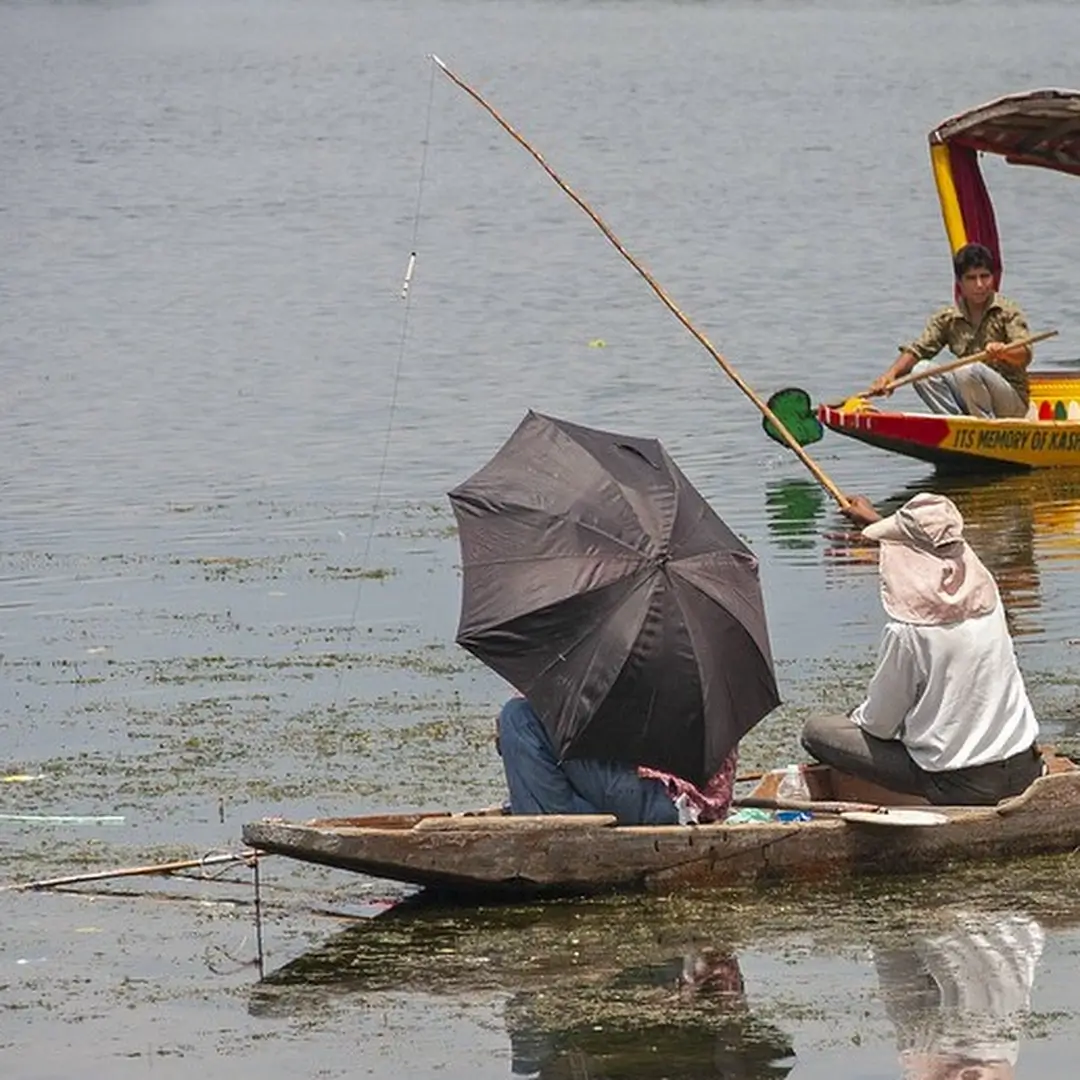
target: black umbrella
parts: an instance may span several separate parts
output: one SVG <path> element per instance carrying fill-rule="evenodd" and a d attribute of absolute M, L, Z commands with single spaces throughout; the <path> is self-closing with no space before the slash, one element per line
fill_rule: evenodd
<path fill-rule="evenodd" d="M 779 704 L 755 559 L 692 486 L 658 441 L 591 429 L 530 412 L 491 461 L 449 495 L 459 526 L 464 576 L 458 642 L 527 696 L 541 718 L 561 758 L 599 758 L 651 766 L 703 785 L 744 733 Z"/>

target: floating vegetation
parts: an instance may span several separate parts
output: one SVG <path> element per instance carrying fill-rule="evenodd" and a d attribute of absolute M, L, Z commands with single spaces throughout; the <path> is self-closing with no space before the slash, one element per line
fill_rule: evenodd
<path fill-rule="evenodd" d="M 373 580 L 382 581 L 400 572 L 393 568 L 378 567 L 372 568 L 327 566 L 322 571 L 318 571 L 313 568 L 308 572 L 314 574 L 322 572 L 327 577 L 343 580 Z"/>
<path fill-rule="evenodd" d="M 287 557 L 200 556 L 191 561 L 201 569 L 208 580 L 238 579 L 251 578 L 257 573 L 259 577 L 274 579 L 282 578 L 286 565 L 294 559 Z"/>

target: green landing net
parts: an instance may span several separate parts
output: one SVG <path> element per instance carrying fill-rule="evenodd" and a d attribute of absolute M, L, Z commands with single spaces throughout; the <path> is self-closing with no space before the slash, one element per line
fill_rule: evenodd
<path fill-rule="evenodd" d="M 769 408 L 800 446 L 806 446 L 821 440 L 823 436 L 823 426 L 817 418 L 815 409 L 808 393 L 800 388 L 791 387 L 776 392 L 768 400 L 767 404 Z M 790 446 L 783 437 L 771 420 L 766 417 L 761 424 L 768 437 L 786 447 Z"/>

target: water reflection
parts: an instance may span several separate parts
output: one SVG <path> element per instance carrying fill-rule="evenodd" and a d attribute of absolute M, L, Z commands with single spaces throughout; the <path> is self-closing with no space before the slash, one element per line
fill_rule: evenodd
<path fill-rule="evenodd" d="M 816 482 L 801 479 L 780 481 L 766 486 L 766 509 L 770 530 L 777 546 L 784 549 L 797 551 L 816 550 L 818 543 L 819 523 L 826 513 L 826 495 Z"/>
<path fill-rule="evenodd" d="M 374 992 L 453 995 L 456 999 L 483 990 L 506 994 L 503 1016 L 510 1048 L 510 1076 L 547 1080 L 678 1076 L 682 1080 L 784 1080 L 796 1064 L 792 1039 L 778 1027 L 754 1015 L 736 953 L 719 931 L 705 941 L 701 925 L 658 926 L 656 919 L 641 920 L 641 907 L 614 900 L 597 911 L 586 905 L 510 908 L 455 914 L 413 906 L 350 929 L 271 974 L 253 990 L 248 1009 L 257 1016 L 325 1015 L 359 1005 Z"/>
<path fill-rule="evenodd" d="M 391 1015 L 399 1027 L 468 1008 L 493 1038 L 493 1074 L 521 1080 L 678 1077 L 682 1080 L 795 1080 L 796 1076 L 895 1077 L 905 1080 L 1012 1080 L 1037 967 L 1041 963 L 1042 1025 L 1031 1058 L 1066 1065 L 1077 997 L 1069 960 L 1080 938 L 1080 862 L 1065 856 L 991 865 L 955 866 L 948 874 L 842 883 L 819 889 L 771 887 L 757 896 L 719 892 L 596 898 L 590 901 L 451 909 L 418 900 L 356 925 L 274 971 L 250 990 L 249 1013 L 313 1029 L 366 1032 Z M 834 1069 L 836 1046 L 843 1047 L 843 1069 Z M 1043 955 L 1044 928 L 1055 944 Z M 469 1024 L 452 1018 L 453 1034 Z M 867 1008 L 875 995 L 884 1007 Z"/>
<path fill-rule="evenodd" d="M 903 1080 L 1012 1080 L 1019 1051 L 1020 1034 L 1029 1011 L 1035 970 L 1043 949 L 1045 933 L 1037 920 L 1019 913 L 955 915 L 943 929 L 880 945 L 873 953 L 883 1004 L 895 1028 Z"/>
<path fill-rule="evenodd" d="M 752 1017 L 737 956 L 729 950 L 701 946 L 657 964 L 639 966 L 617 973 L 601 991 L 591 1010 L 570 1009 L 543 990 L 517 993 L 507 1005 L 505 1016 L 512 1049 L 512 1075 L 540 1080 L 580 1080 L 617 1077 L 651 1078 L 677 1076 L 684 1080 L 783 1080 L 795 1066 L 792 1040 L 776 1027 Z"/>

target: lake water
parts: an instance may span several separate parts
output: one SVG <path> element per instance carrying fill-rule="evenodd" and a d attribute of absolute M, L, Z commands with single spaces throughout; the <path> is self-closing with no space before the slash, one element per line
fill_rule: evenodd
<path fill-rule="evenodd" d="M 433 52 L 485 95 L 587 201 L 759 393 L 797 384 L 828 401 L 864 386 L 952 289 L 924 136 L 942 117 L 1008 91 L 1075 83 L 1073 4 L 922 3 L 264 0 L 0 3 L 0 493 L 0 773 L 35 778 L 0 783 L 0 848 L 8 881 L 235 848 L 250 818 L 489 803 L 502 793 L 490 723 L 506 689 L 453 644 L 461 579 L 447 491 L 487 460 L 528 410 L 657 438 L 758 556 L 784 705 L 745 741 L 747 767 L 796 758 L 798 724 L 810 710 L 856 698 L 873 664 L 881 617 L 873 568 L 846 539 L 847 526 L 798 462 L 762 435 L 758 414 L 599 232 L 518 145 L 426 59 Z M 875 971 L 876 935 L 905 933 L 905 891 L 874 893 L 890 918 L 850 919 L 863 896 L 683 903 L 633 901 L 424 918 L 366 922 L 342 941 L 327 908 L 377 910 L 393 889 L 267 863 L 266 985 L 255 983 L 248 884 L 127 885 L 127 896 L 7 895 L 0 960 L 0 1060 L 9 1076 L 186 1076 L 221 1056 L 236 1075 L 503 1076 L 693 1076 L 898 1077 L 900 1049 Z M 947 491 L 963 509 L 972 543 L 998 576 L 1046 741 L 1077 750 L 1080 474 L 946 482 L 923 466 L 828 435 L 812 452 L 838 485 L 889 508 L 926 486 Z M 1080 355 L 1074 236 L 1080 190 L 1072 178 L 986 162 L 1012 295 L 1037 329 L 1060 329 L 1035 362 L 1050 368 Z M 1051 859 L 1001 899 L 996 882 L 961 878 L 985 919 L 1034 919 L 1044 934 L 1016 1076 L 1067 1076 L 1075 1056 L 1075 923 L 1046 881 L 1072 880 L 1071 862 Z M 704 948 L 746 992 L 701 1005 L 677 975 Z M 577 966 L 568 919 L 590 938 L 589 960 Z M 704 1064 L 649 1048 L 695 1045 Z M 411 251 L 418 257 L 407 301 L 401 290 Z M 809 917 L 838 932 L 799 936 Z"/>

